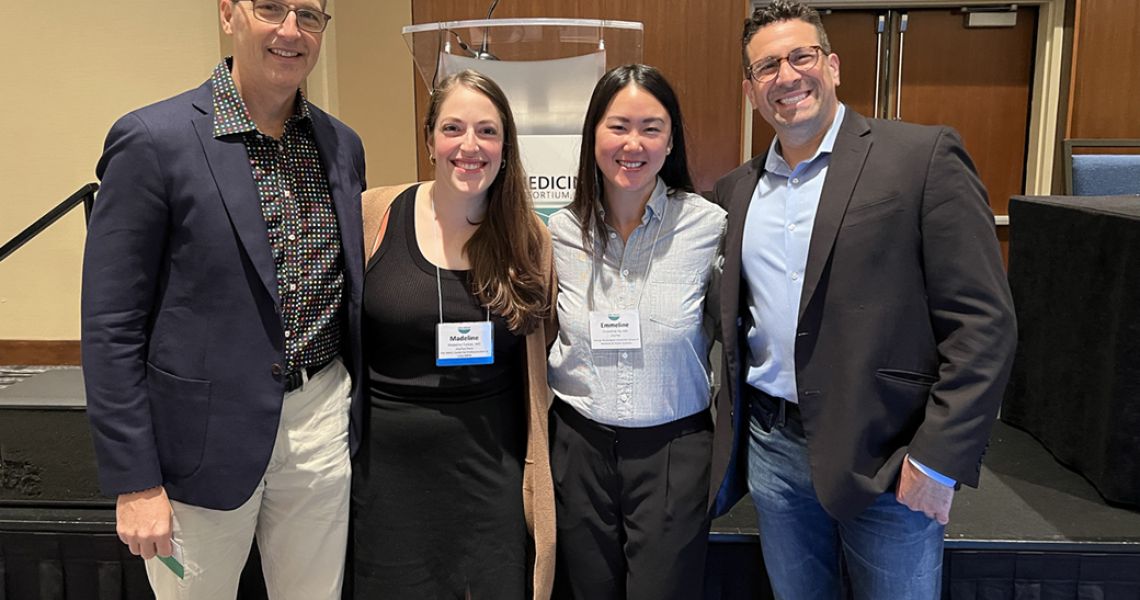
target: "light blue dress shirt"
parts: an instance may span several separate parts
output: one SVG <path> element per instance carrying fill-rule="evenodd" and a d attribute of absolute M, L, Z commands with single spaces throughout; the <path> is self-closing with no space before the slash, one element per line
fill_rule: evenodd
<path fill-rule="evenodd" d="M 747 302 L 752 324 L 747 332 L 748 356 L 746 379 L 749 384 L 771 395 L 794 402 L 798 400 L 794 365 L 796 331 L 803 279 L 816 211 L 830 162 L 830 157 L 846 107 L 841 104 L 816 153 L 793 170 L 779 153 L 778 140 L 774 139 L 748 209 L 743 233 L 742 274 L 748 286 Z"/>
<path fill-rule="evenodd" d="M 696 194 L 678 191 L 668 192 L 660 177 L 639 224 L 626 242 L 608 225 L 605 255 L 594 266 L 585 248 L 576 216 L 566 208 L 553 214 L 549 221 L 558 286 L 557 309 L 560 332 L 549 353 L 548 380 L 555 394 L 585 417 L 608 426 L 643 427 L 665 424 L 705 410 L 710 405 L 711 381 L 708 358 L 711 342 L 712 321 L 706 315 L 706 297 L 713 279 L 726 223 L 726 211 Z M 594 311 L 639 309 L 642 347 L 636 350 L 592 350 L 588 322 L 591 295 Z"/>
<path fill-rule="evenodd" d="M 813 225 L 835 142 L 846 111 L 845 105 L 840 104 L 835 117 L 815 154 L 793 168 L 781 157 L 777 138 L 773 140 L 747 212 L 743 235 L 742 274 L 748 286 L 747 304 L 752 323 L 747 332 L 748 355 L 746 378 L 748 384 L 772 396 L 798 403 L 795 363 L 795 341 L 803 283 Z M 954 486 L 955 481 L 914 460 L 908 459 L 917 469 L 943 485 Z"/>

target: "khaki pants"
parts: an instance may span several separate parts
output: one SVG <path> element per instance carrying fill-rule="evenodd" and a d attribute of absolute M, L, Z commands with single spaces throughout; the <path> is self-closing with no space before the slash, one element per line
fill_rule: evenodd
<path fill-rule="evenodd" d="M 341 360 L 335 360 L 297 390 L 286 394 L 274 449 L 264 477 L 250 499 L 233 511 L 210 510 L 173 501 L 173 539 L 182 546 L 186 578 L 180 580 L 156 558 L 146 561 L 147 575 L 158 600 L 221 600 L 235 597 L 241 572 L 247 559 L 253 538 L 257 538 L 268 594 L 272 600 L 340 600 L 347 539 L 350 464 L 348 441 L 350 378 Z"/>

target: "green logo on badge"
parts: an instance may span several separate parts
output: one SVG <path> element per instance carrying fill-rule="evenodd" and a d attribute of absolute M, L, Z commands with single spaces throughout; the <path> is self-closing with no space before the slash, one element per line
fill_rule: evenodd
<path fill-rule="evenodd" d="M 617 321 L 621 318 L 619 314 L 608 314 L 608 319 L 612 321 Z"/>
<path fill-rule="evenodd" d="M 463 334 L 467 334 L 471 331 L 471 327 L 459 327 L 458 329 L 459 333 Z"/>

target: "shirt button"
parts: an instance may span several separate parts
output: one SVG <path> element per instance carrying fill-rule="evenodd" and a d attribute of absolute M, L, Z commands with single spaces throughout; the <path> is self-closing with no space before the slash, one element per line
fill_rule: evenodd
<path fill-rule="evenodd" d="M 292 197 L 291 192 L 290 190 L 285 190 L 284 192 L 284 196 L 287 200 L 288 199 Z"/>
<path fill-rule="evenodd" d="M 799 178 L 793 178 L 792 181 L 793 184 L 797 184 L 800 182 Z"/>
<path fill-rule="evenodd" d="M 792 272 L 791 275 L 791 279 L 794 280 L 798 280 L 799 276 L 800 275 L 796 272 Z"/>
<path fill-rule="evenodd" d="M 623 269 L 621 272 L 622 276 L 625 277 L 629 275 L 629 270 L 627 269 Z"/>
<path fill-rule="evenodd" d="M 290 234 L 287 236 L 289 241 L 294 241 L 296 240 L 296 235 L 294 234 Z"/>
<path fill-rule="evenodd" d="M 283 370 L 280 364 L 275 363 L 271 367 L 271 371 L 272 375 L 276 376 L 280 376 L 282 374 Z"/>
<path fill-rule="evenodd" d="M 791 224 L 789 224 L 787 228 L 790 231 L 795 231 L 796 227 L 797 226 L 793 223 Z"/>
<path fill-rule="evenodd" d="M 621 358 L 624 359 L 628 358 L 628 353 L 626 352 L 622 352 L 621 354 Z"/>
<path fill-rule="evenodd" d="M 297 284 L 293 283 L 290 283 L 288 287 L 290 291 L 295 291 L 297 288 Z"/>
<path fill-rule="evenodd" d="M 616 233 L 612 232 L 610 232 L 609 236 L 612 240 L 613 239 L 617 237 Z"/>
<path fill-rule="evenodd" d="M 288 339 L 289 338 L 291 337 L 291 331 L 289 330 L 285 330 L 284 333 L 284 337 Z"/>

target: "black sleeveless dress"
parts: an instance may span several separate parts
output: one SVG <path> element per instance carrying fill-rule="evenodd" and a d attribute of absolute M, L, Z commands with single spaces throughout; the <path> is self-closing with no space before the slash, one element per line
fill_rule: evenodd
<path fill-rule="evenodd" d="M 353 595 L 360 600 L 465 598 L 505 600 L 525 598 L 527 586 L 527 538 L 522 503 L 522 468 L 525 451 L 523 337 L 512 334 L 501 319 L 493 315 L 495 356 L 492 365 L 441 367 L 435 365 L 435 330 L 439 317 L 436 268 L 421 254 L 414 232 L 415 186 L 401 194 L 392 204 L 385 239 L 367 267 L 364 289 L 363 343 L 370 384 L 369 426 L 354 464 L 352 492 Z M 444 321 L 484 321 L 487 313 L 471 293 L 466 271 L 439 270 Z"/>

